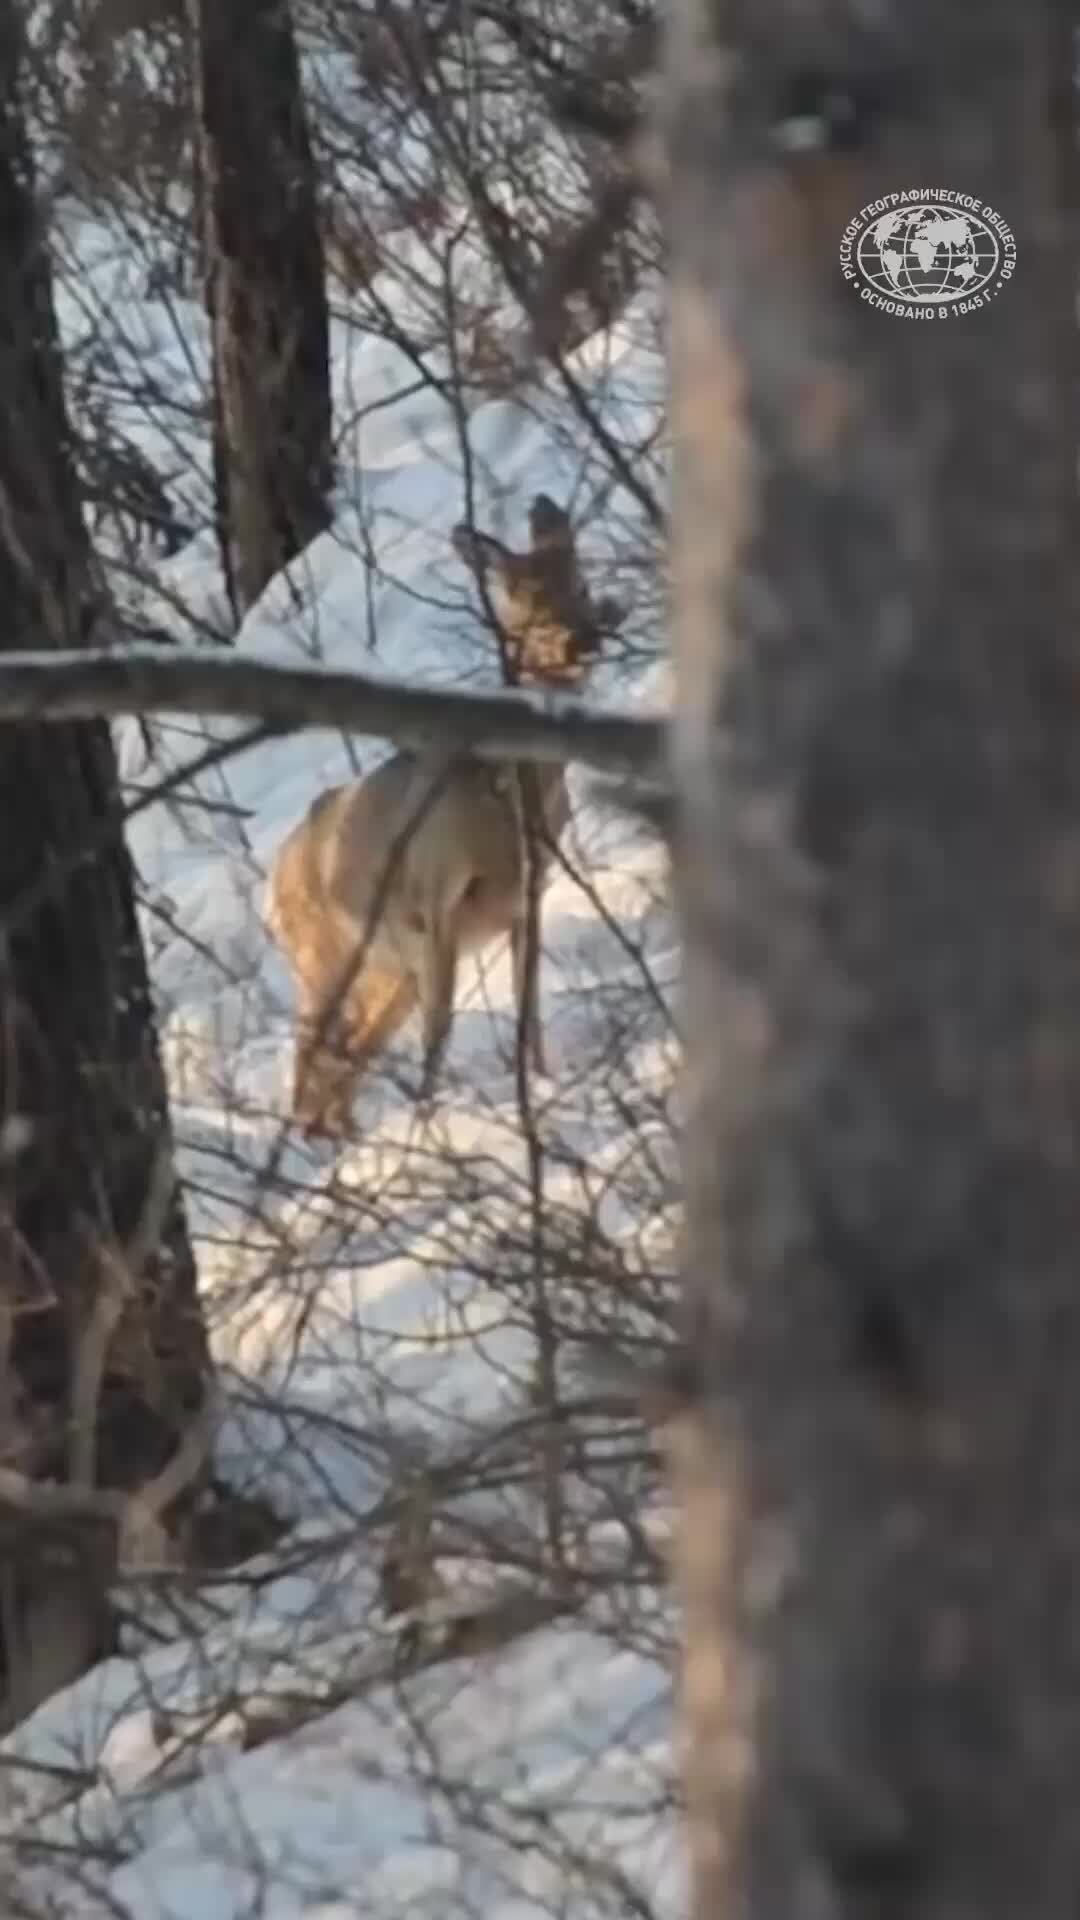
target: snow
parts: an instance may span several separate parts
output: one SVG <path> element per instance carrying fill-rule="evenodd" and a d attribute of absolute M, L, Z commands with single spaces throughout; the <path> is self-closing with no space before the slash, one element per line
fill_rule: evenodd
<path fill-rule="evenodd" d="M 216 1457 L 233 1482 L 272 1497 L 294 1524 L 267 1557 L 198 1585 L 134 1576 L 122 1585 L 124 1651 L 44 1706 L 2 1744 L 0 1824 L 28 1887 L 70 1916 L 110 1911 L 150 1920 L 387 1920 L 396 1915 L 528 1920 L 682 1912 L 686 1895 L 673 1806 L 668 1605 L 659 1587 L 602 1582 L 577 1616 L 552 1618 L 493 1651 L 398 1670 L 403 1619 L 379 1617 L 380 1520 L 428 1470 L 449 1476 L 439 1548 L 440 1592 L 422 1608 L 422 1634 L 545 1585 L 522 1549 L 543 1533 L 529 1408 L 538 1348 L 529 1231 L 533 1177 L 515 1090 L 509 960 L 497 947 L 462 972 L 453 1037 L 433 1115 L 416 1113 L 417 1037 L 411 1028 L 359 1091 L 355 1145 L 302 1145 L 285 1128 L 291 1063 L 291 987 L 260 916 L 268 860 L 319 789 L 372 765 L 387 743 L 317 732 L 239 752 L 130 824 L 203 1294 L 228 1401 Z M 566 1264 L 546 1281 L 568 1335 L 604 1340 L 614 1323 L 653 1337 L 649 1304 L 620 1305 L 619 1276 L 669 1269 L 673 1223 L 670 1099 L 676 957 L 660 850 L 644 827 L 604 806 L 582 768 L 570 770 L 574 820 L 544 899 L 543 1014 L 553 1077 L 534 1086 L 545 1208 Z M 338 414 L 349 419 L 334 526 L 268 589 L 235 640 L 252 657 L 351 665 L 429 684 L 497 685 L 492 647 L 447 536 L 466 500 L 461 420 L 392 345 L 335 329 Z M 180 492 L 205 525 L 209 462 L 188 410 L 206 373 L 202 313 L 148 297 L 132 255 L 85 219 L 69 224 L 58 306 L 75 362 L 110 314 L 113 365 L 172 398 L 173 416 L 134 407 L 124 425 L 151 456 L 184 473 Z M 467 421 L 477 521 L 520 539 L 528 497 L 539 488 L 583 503 L 602 479 L 561 396 L 538 382 L 525 402 L 492 401 Z M 625 1432 L 581 1416 L 590 1472 L 566 1480 L 574 1565 L 617 1572 L 630 1555 L 619 1501 L 648 1494 L 636 1517 L 662 1548 L 666 1516 Z M 188 644 L 229 630 L 215 546 L 204 532 L 172 559 L 114 577 L 125 609 Z M 575 373 L 615 431 L 647 440 L 663 407 L 664 370 L 638 312 L 580 352 Z M 236 730 L 175 719 L 154 724 L 152 765 L 135 721 L 114 728 L 124 779 L 145 786 Z M 632 604 L 620 655 L 597 671 L 595 697 L 663 710 L 667 675 Z M 640 509 L 605 482 L 605 508 L 582 550 L 602 567 L 604 525 L 632 535 Z M 463 1468 L 488 1448 L 514 1469 L 470 1481 Z M 560 1391 L 588 1399 L 589 1383 L 569 1358 L 560 1366 Z"/>
<path fill-rule="evenodd" d="M 568 1910 L 596 1916 L 619 1913 L 618 1876 L 642 1875 L 675 1902 L 681 1874 L 671 1834 L 659 1830 L 653 1809 L 668 1787 L 666 1707 L 661 1686 L 638 1659 L 612 1652 L 590 1633 L 572 1626 L 547 1630 L 486 1661 L 473 1677 L 452 1666 L 433 1668 L 410 1685 L 407 1708 L 386 1687 L 244 1754 L 235 1717 L 199 1746 L 199 1775 L 153 1793 L 146 1790 L 164 1761 L 149 1709 L 130 1710 L 106 1738 L 100 1753 L 101 1784 L 60 1814 L 33 1808 L 35 1838 L 59 1846 L 78 1837 L 85 1849 L 129 1848 L 132 1858 L 112 1874 L 110 1892 L 134 1914 L 221 1920 L 254 1910 L 278 1920 L 321 1915 L 480 1913 L 501 1920 Z M 549 1820 L 574 1854 L 588 1858 L 600 1832 L 614 1883 L 569 1887 Z M 459 1816 L 458 1801 L 489 1799 L 499 1830 L 479 1831 Z M 154 1712 L 162 1719 L 171 1698 L 163 1685 Z"/>

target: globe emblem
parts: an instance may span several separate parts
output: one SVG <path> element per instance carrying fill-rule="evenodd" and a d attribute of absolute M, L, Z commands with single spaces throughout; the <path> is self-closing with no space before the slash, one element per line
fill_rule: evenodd
<path fill-rule="evenodd" d="M 857 266 L 864 280 L 882 294 L 910 303 L 946 302 L 970 297 L 988 284 L 1000 267 L 1000 247 L 993 229 L 975 215 L 930 204 L 919 204 L 881 214 L 860 235 L 856 251 Z"/>

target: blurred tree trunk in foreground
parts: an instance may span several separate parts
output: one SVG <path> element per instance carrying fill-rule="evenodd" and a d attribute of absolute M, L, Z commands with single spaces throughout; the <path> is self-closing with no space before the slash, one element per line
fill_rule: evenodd
<path fill-rule="evenodd" d="M 1080 1911 L 1080 691 L 1076 668 L 1075 177 L 1069 10 L 1048 0 L 783 6 L 779 0 L 675 0 L 669 73 L 672 205 L 680 886 L 687 950 L 688 1400 L 669 1437 L 685 1517 L 680 1570 L 688 1623 L 684 1697 L 697 1920 L 1066 1920 Z M 979 312 L 918 320 L 874 310 L 840 274 L 846 224 L 883 193 L 929 185 L 970 193 L 1000 210 L 1017 236 L 1017 272 Z"/>
<path fill-rule="evenodd" d="M 98 1658 L 106 1632 L 106 1591 L 117 1541 L 105 1515 L 92 1511 L 95 1487 L 136 1489 L 160 1473 L 203 1399 L 206 1352 L 192 1257 L 175 1179 L 164 1083 L 119 809 L 117 773 L 107 722 L 0 727 L 0 1387 L 0 1726 L 16 1718 Z M 92 621 L 91 561 L 72 468 L 48 265 L 40 239 L 31 164 L 19 99 L 18 0 L 0 0 L 0 597 L 3 650 L 78 646 Z M 55 1497 L 29 1489 L 29 1507 L 17 1499 L 19 1486 L 49 1480 L 86 1499 L 86 1516 L 57 1522 Z"/>
<path fill-rule="evenodd" d="M 236 609 L 241 612 L 256 600 L 270 578 L 329 524 L 332 469 L 328 320 L 315 174 L 304 109 L 297 51 L 288 0 L 188 0 L 196 45 L 197 132 L 208 311 L 211 322 L 215 389 L 215 465 L 221 547 Z"/>

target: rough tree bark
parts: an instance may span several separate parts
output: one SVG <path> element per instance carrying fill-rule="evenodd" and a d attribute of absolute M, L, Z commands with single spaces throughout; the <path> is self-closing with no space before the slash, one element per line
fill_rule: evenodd
<path fill-rule="evenodd" d="M 678 711 L 674 750 L 682 797 L 679 880 L 687 954 L 688 1393 L 669 1437 L 685 1517 L 679 1563 L 688 1630 L 683 1688 L 697 1920 L 1066 1920 L 1080 1904 L 1080 1021 L 1080 696 L 1076 640 L 1075 183 L 1069 10 L 1051 0 L 881 0 L 676 0 L 670 46 Z M 929 186 L 965 191 L 1002 210 L 1017 235 L 1016 276 L 980 312 L 918 321 L 871 310 L 840 277 L 839 242 L 849 220 L 883 192 Z"/>
<path fill-rule="evenodd" d="M 313 163 L 304 111 L 296 44 L 287 0 L 188 0 L 196 47 L 196 111 L 207 306 L 212 328 L 215 393 L 215 457 L 219 528 L 225 568 L 237 610 L 251 606 L 270 578 L 328 524 L 332 467 L 327 305 Z"/>
<path fill-rule="evenodd" d="M 0 727 L 0 1370 L 0 1464 L 28 1477 L 126 1489 L 147 1481 L 170 1459 L 205 1390 L 206 1344 L 196 1298 L 194 1266 L 175 1180 L 164 1084 L 119 812 L 117 775 L 107 722 Z M 77 646 L 88 634 L 94 613 L 91 558 L 80 512 L 62 389 L 48 265 L 39 234 L 31 166 L 19 98 L 18 0 L 0 0 L 0 596 L 3 649 Z M 115 1546 L 97 1520 L 55 1529 L 0 1499 L 0 1725 L 17 1717 L 98 1657 L 106 1630 L 105 1587 Z M 99 848 L 92 865 L 71 862 L 88 836 Z"/>

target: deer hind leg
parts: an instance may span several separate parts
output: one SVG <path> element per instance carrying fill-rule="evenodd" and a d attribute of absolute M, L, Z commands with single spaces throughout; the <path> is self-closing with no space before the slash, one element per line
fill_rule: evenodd
<path fill-rule="evenodd" d="M 353 1088 L 377 1056 L 383 1051 L 414 1009 L 417 998 L 417 985 L 405 970 L 363 977 L 349 995 L 345 1015 L 347 1051 Z"/>
<path fill-rule="evenodd" d="M 301 1009 L 298 1021 L 293 1086 L 292 1110 L 293 1122 L 309 1137 L 317 1135 L 336 1136 L 346 1132 L 351 1109 L 352 1074 L 343 1043 L 343 1030 L 333 997 L 325 999 L 312 996 Z"/>
<path fill-rule="evenodd" d="M 423 1061 L 420 1096 L 425 1103 L 431 1100 L 445 1051 L 454 1014 L 458 956 L 458 932 L 455 926 L 446 923 L 428 929 L 421 950 L 419 990 L 423 1019 Z"/>
<path fill-rule="evenodd" d="M 539 1009 L 539 912 L 532 917 L 519 912 L 511 924 L 511 956 L 515 1007 L 517 1011 L 519 1045 L 524 1041 L 535 1072 L 543 1076 L 547 1072 Z M 535 932 L 534 951 L 530 951 L 530 932 Z"/>
<path fill-rule="evenodd" d="M 404 974 L 374 975 L 362 970 L 359 979 L 343 987 L 340 974 L 306 995 L 299 1025 L 292 1115 L 308 1136 L 341 1137 L 349 1132 L 357 1083 L 373 1059 L 381 1052 L 412 1010 L 416 996 L 414 984 Z"/>

